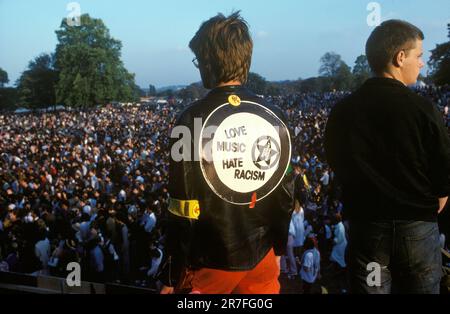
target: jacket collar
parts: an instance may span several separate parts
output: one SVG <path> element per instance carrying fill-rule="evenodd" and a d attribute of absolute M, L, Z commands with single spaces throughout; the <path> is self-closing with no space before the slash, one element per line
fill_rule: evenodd
<path fill-rule="evenodd" d="M 369 79 L 364 83 L 367 85 L 375 85 L 396 86 L 405 88 L 406 86 L 401 82 L 395 79 L 382 77 L 374 77 Z"/>
<path fill-rule="evenodd" d="M 226 86 L 216 87 L 209 92 L 208 95 L 210 95 L 218 93 L 237 93 L 247 89 L 242 85 L 228 85 Z"/>

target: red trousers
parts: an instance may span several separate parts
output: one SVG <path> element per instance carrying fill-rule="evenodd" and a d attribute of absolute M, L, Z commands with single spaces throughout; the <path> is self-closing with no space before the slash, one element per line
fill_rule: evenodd
<path fill-rule="evenodd" d="M 211 294 L 279 294 L 280 290 L 280 285 L 278 278 L 280 272 L 273 249 L 271 249 L 261 262 L 253 269 L 248 271 L 225 271 L 221 270 L 204 268 L 197 270 L 188 271 L 185 276 L 189 280 L 192 293 Z"/>

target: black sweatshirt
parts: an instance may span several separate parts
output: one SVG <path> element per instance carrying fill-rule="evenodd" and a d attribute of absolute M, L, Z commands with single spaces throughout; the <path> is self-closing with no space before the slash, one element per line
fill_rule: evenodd
<path fill-rule="evenodd" d="M 350 220 L 395 220 L 436 221 L 439 206 L 438 198 L 448 196 L 450 192 L 450 142 L 447 130 L 443 122 L 443 116 L 432 103 L 412 91 L 397 80 L 385 78 L 372 78 L 367 81 L 356 92 L 339 102 L 332 110 L 327 124 L 325 136 L 325 147 L 329 164 L 334 170 L 343 187 L 344 215 Z"/>

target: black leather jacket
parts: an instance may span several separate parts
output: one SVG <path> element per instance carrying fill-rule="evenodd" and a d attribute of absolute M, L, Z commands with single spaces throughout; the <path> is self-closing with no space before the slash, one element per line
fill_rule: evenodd
<path fill-rule="evenodd" d="M 200 161 L 175 161 L 171 158 L 169 174 L 169 191 L 171 199 L 171 207 L 179 207 L 186 212 L 186 216 L 175 215 L 169 208 L 166 235 L 165 260 L 160 278 L 166 286 L 176 286 L 183 269 L 209 268 L 232 271 L 243 271 L 253 269 L 263 258 L 273 247 L 277 256 L 284 255 L 286 246 L 292 205 L 292 196 L 286 184 L 282 181 L 275 190 L 266 197 L 257 201 L 252 209 L 247 205 L 236 205 L 222 199 L 211 189 L 202 173 Z M 205 98 L 194 103 L 181 113 L 176 125 L 186 125 L 194 136 L 194 118 L 202 118 L 202 124 L 213 110 L 223 104 L 227 103 L 230 95 L 236 95 L 243 101 L 253 101 L 269 109 L 284 122 L 284 117 L 279 109 L 267 106 L 262 99 L 240 86 L 227 86 L 213 89 Z M 192 211 L 199 210 L 200 214 L 195 219 L 187 217 Z M 196 146 L 192 138 L 191 152 L 193 157 Z M 178 139 L 172 139 L 172 147 Z M 236 106 L 237 111 L 241 110 Z"/>

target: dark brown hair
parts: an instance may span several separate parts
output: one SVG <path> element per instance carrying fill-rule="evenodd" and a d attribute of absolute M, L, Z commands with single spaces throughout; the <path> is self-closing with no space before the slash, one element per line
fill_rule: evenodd
<path fill-rule="evenodd" d="M 386 70 L 389 64 L 394 61 L 400 51 L 403 50 L 415 49 L 415 40 L 424 40 L 424 34 L 419 28 L 405 21 L 397 20 L 389 20 L 376 27 L 369 37 L 366 44 L 366 54 L 370 67 L 375 74 L 379 74 L 385 70 Z"/>

